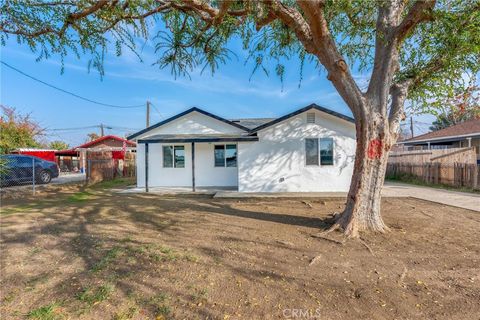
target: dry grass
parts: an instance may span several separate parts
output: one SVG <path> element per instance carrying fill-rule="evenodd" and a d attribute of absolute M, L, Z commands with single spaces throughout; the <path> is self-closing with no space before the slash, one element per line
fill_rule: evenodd
<path fill-rule="evenodd" d="M 480 214 L 469 211 L 411 199 L 386 199 L 383 203 L 384 216 L 392 231 L 389 235 L 364 235 L 363 241 L 376 255 L 371 254 L 364 244 L 357 241 L 348 241 L 342 245 L 311 237 L 326 226 L 327 216 L 343 206 L 340 200 L 271 199 L 219 200 L 204 196 L 161 196 L 150 194 L 118 194 L 100 187 L 85 190 L 78 187 L 70 186 L 63 190 L 45 191 L 43 199 L 13 200 L 3 203 L 1 221 L 1 319 L 31 318 L 36 319 L 198 319 L 282 319 L 289 309 L 319 310 L 322 319 L 478 319 L 480 294 Z M 341 234 L 328 235 L 341 242 Z"/>

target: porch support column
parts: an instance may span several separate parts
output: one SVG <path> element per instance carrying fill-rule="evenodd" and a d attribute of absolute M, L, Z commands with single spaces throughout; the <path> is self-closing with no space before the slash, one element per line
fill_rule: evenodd
<path fill-rule="evenodd" d="M 149 167 L 148 169 L 149 157 L 149 144 L 147 143 L 145 143 L 145 191 L 148 192 L 149 192 L 148 181 L 149 183 L 148 179 Z"/>
<path fill-rule="evenodd" d="M 194 192 L 196 191 L 195 178 L 195 144 L 193 141 L 191 144 L 191 153 L 192 171 L 192 191 Z"/>

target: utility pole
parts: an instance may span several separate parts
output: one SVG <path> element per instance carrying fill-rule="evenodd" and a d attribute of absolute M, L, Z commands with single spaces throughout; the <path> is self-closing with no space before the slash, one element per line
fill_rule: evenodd
<path fill-rule="evenodd" d="M 411 136 L 413 139 L 414 135 L 414 131 L 413 122 L 413 117 L 411 117 L 410 120 L 410 126 Z"/>
<path fill-rule="evenodd" d="M 100 123 L 101 135 L 99 136 L 103 137 L 104 135 L 104 127 L 103 122 L 101 125 Z"/>
<path fill-rule="evenodd" d="M 150 125 L 150 101 L 147 100 L 146 105 L 146 127 L 149 127 Z"/>

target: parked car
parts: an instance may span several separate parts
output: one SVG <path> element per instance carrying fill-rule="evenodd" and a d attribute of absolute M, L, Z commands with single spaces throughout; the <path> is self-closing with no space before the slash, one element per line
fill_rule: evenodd
<path fill-rule="evenodd" d="M 3 186 L 7 186 L 25 183 L 31 183 L 33 180 L 33 174 L 35 171 L 35 182 L 41 184 L 46 184 L 50 183 L 51 179 L 58 177 L 59 173 L 58 165 L 55 162 L 47 161 L 37 157 L 25 155 L 0 155 L 0 184 Z"/>

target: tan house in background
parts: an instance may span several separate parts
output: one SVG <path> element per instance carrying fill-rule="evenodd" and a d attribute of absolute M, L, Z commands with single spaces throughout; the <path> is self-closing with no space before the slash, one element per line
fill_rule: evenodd
<path fill-rule="evenodd" d="M 439 155 L 449 153 L 449 149 L 456 148 L 473 148 L 474 155 L 473 156 L 474 159 L 469 159 L 472 153 L 468 152 L 470 155 L 465 158 L 466 154 L 461 155 L 461 149 L 457 151 L 459 156 L 463 158 L 454 162 L 474 163 L 476 162 L 480 164 L 480 119 L 473 119 L 439 130 L 420 135 L 404 141 L 398 142 L 398 144 L 411 152 L 417 150 L 428 150 L 432 151 L 437 150 L 443 150 L 440 152 L 432 152 Z M 399 150 L 394 154 L 399 154 Z"/>

